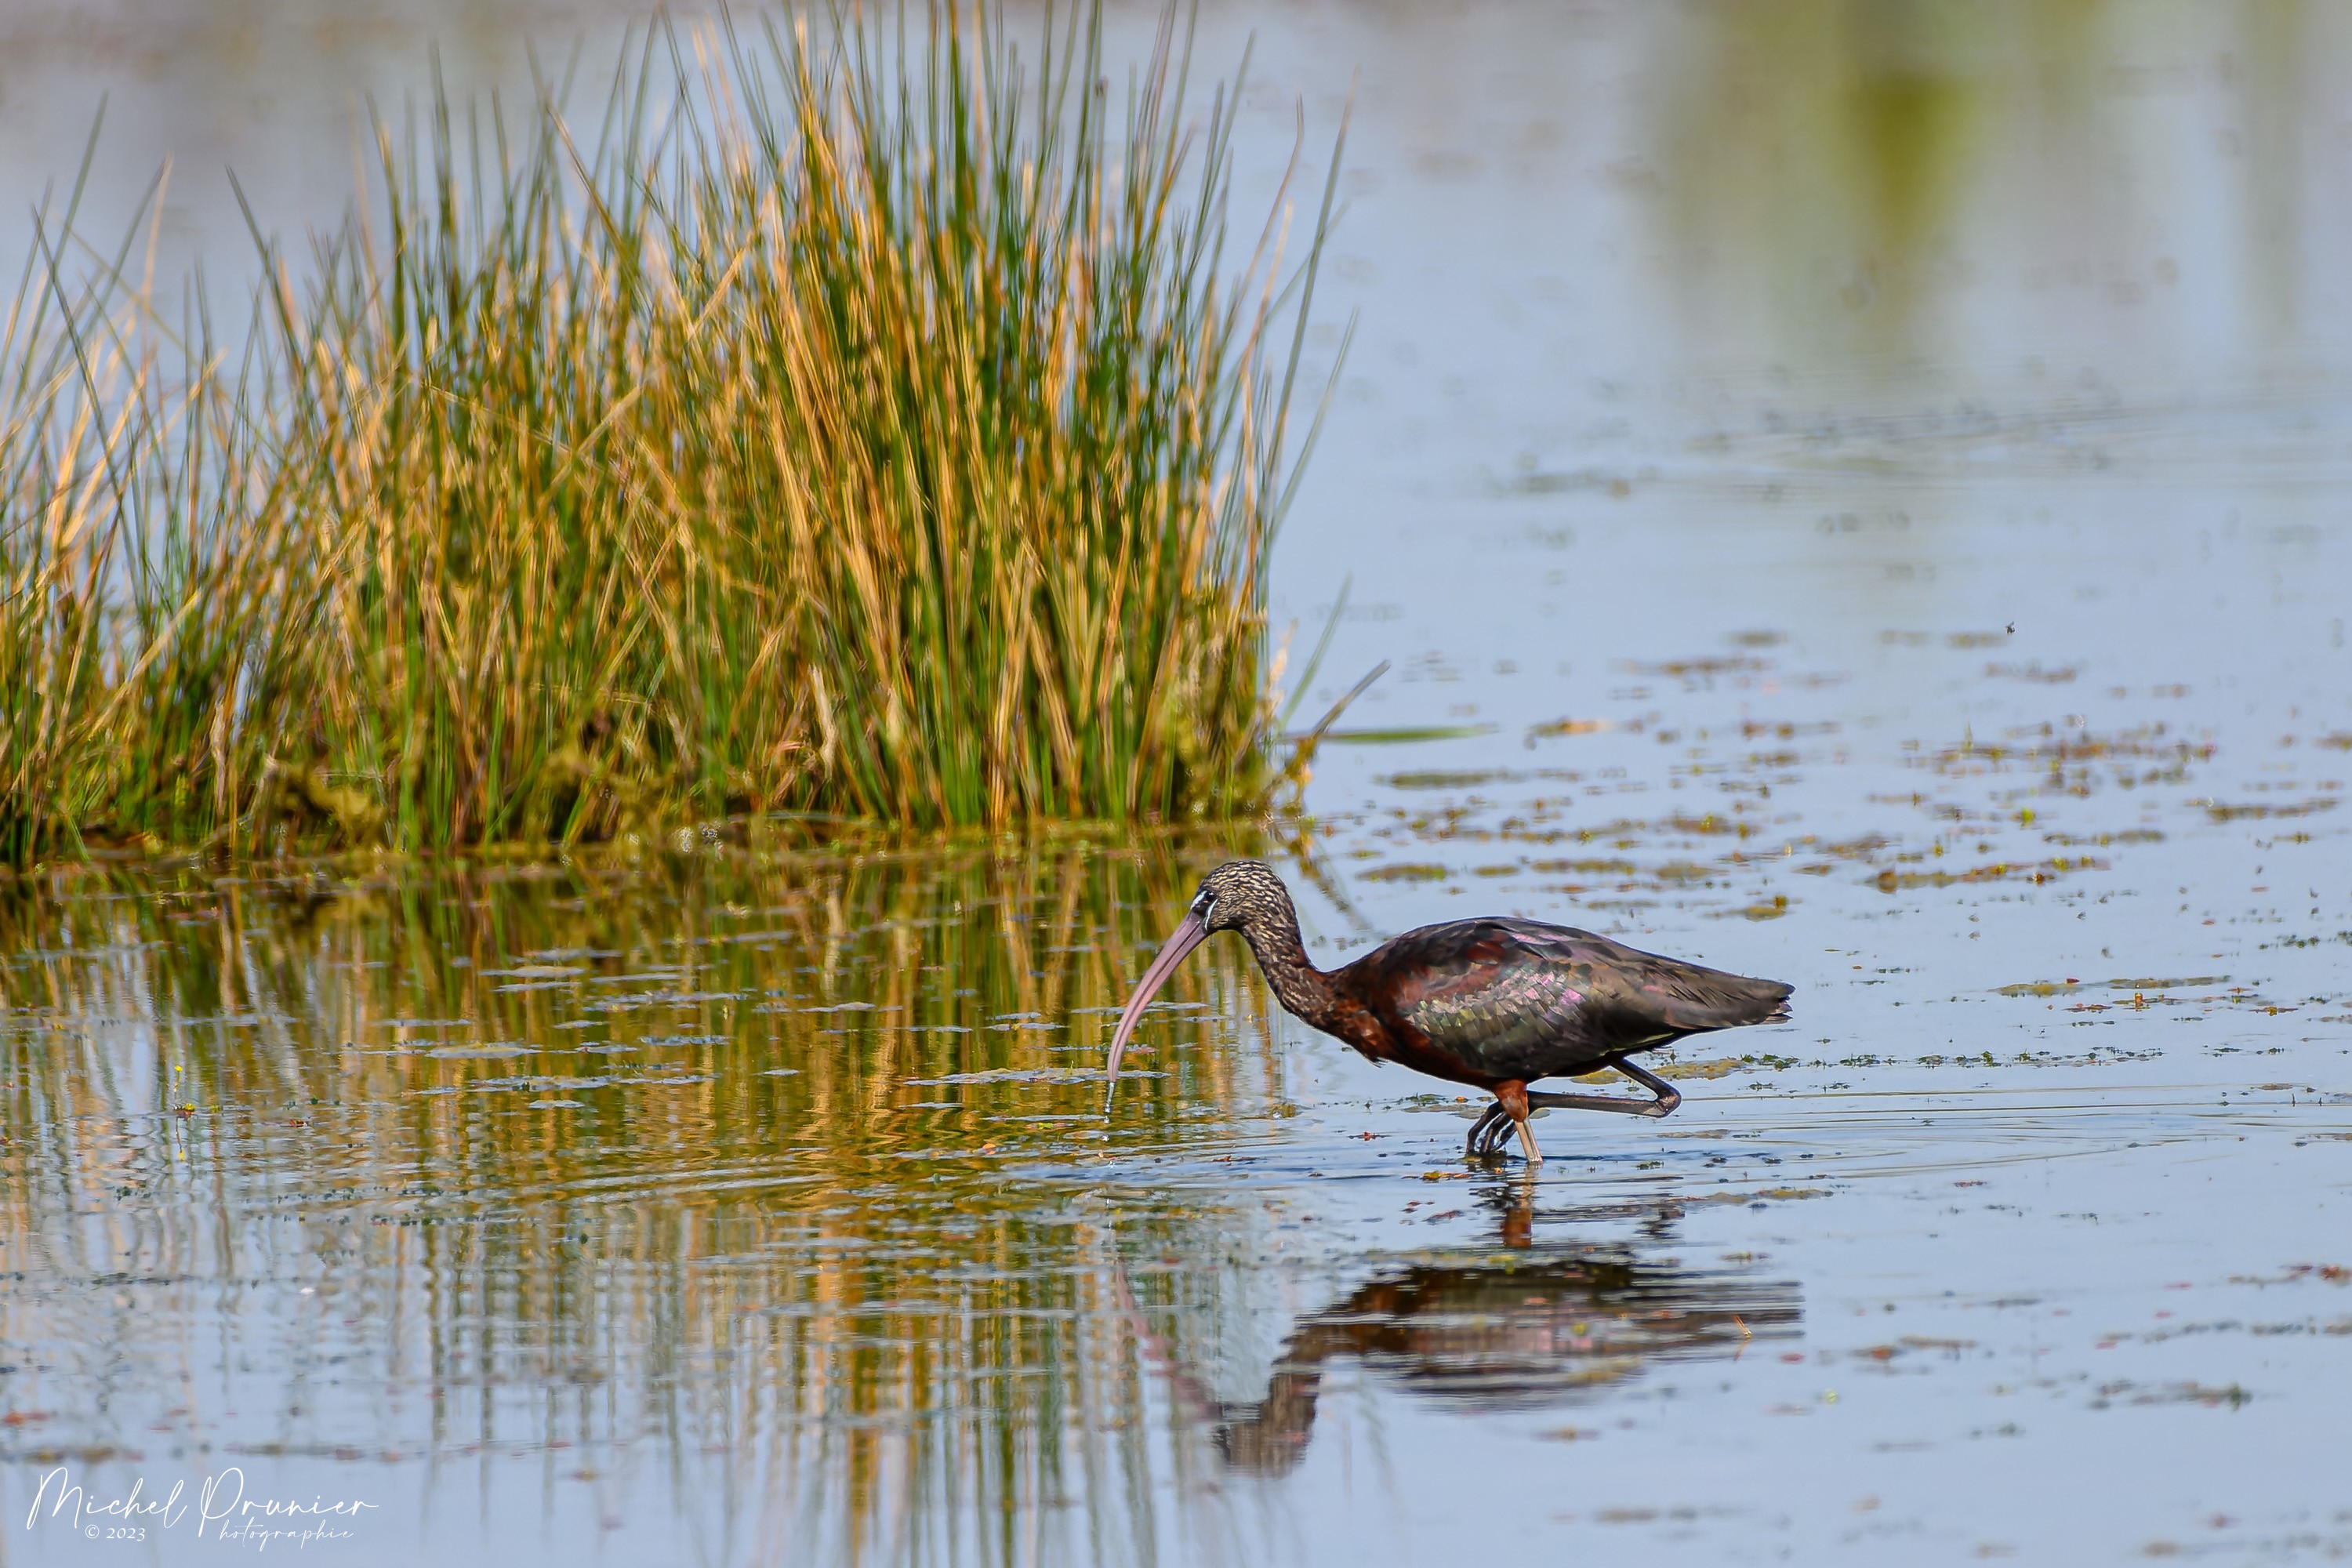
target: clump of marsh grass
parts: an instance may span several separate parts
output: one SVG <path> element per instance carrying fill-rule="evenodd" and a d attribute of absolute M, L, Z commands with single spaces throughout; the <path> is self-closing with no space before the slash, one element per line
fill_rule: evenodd
<path fill-rule="evenodd" d="M 198 303 L 171 332 L 127 258 L 74 249 L 71 205 L 44 233 L 0 340 L 0 862 L 24 863 L 98 838 L 269 851 L 299 837 L 412 847 L 594 837 L 730 812 L 828 812 L 919 828 L 1048 817 L 1158 821 L 1252 810 L 1271 788 L 1265 555 L 1297 469 L 1285 459 L 1287 416 L 1331 186 L 1294 273 L 1284 271 L 1286 196 L 1259 232 L 1227 229 L 1235 89 L 1187 104 L 1185 30 L 1169 19 L 1114 116 L 1095 10 L 1046 35 L 1033 65 L 990 16 L 941 7 L 888 27 L 854 13 L 822 38 L 789 26 L 646 36 L 585 136 L 547 90 L 521 120 L 436 102 L 422 128 L 377 131 L 376 184 L 299 258 L 264 239 L 254 328 L 225 353 Z"/>

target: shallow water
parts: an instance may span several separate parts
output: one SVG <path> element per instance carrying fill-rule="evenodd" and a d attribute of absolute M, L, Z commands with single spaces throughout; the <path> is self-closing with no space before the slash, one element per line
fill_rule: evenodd
<path fill-rule="evenodd" d="M 572 862 L 100 870 L 0 895 L 0 1552 L 8 1561 L 184 1561 L 199 1519 L 118 1543 L 26 1512 L 59 1465 L 95 1496 L 239 1478 L 249 1493 L 369 1504 L 309 1549 L 348 1563 L 582 1556 L 631 1562 L 1412 1562 L 1500 1551 L 1643 1561 L 2326 1560 L 2352 1552 L 2344 1412 L 2352 1391 L 2352 682 L 2346 211 L 2336 9 L 1853 5 L 1548 9 L 1494 3 L 1456 15 L 1311 5 L 1260 17 L 1258 181 L 1271 182 L 1300 97 L 1321 135 L 1360 67 L 1343 236 L 1326 289 L 1360 332 L 1276 568 L 1280 607 L 1311 637 L 1349 577 L 1349 605 L 1302 718 L 1382 658 L 1396 663 L 1318 756 L 1305 836 L 822 853 L 793 826 Z M 1286 867 L 1323 963 L 1419 922 L 1490 910 L 1558 920 L 1798 985 L 1795 1023 L 1685 1044 L 1671 1121 L 1544 1115 L 1541 1172 L 1463 1164 L 1465 1102 L 1269 1015 L 1236 943 L 1205 949 L 1151 1023 L 1111 1119 L 1097 1116 L 1108 1018 L 1206 865 L 1242 848 Z M 100 25 L 0 67 L 6 166 L 26 189 L 69 163 L 98 85 L 163 144 L 260 158 L 289 224 L 341 173 L 317 136 L 354 86 L 415 83 L 410 13 L 326 47 L 256 13 L 218 56 L 274 90 L 230 93 L 193 47 L 117 58 Z M 462 79 L 494 79 L 562 17 L 529 14 L 452 53 Z M 1248 16 L 1212 11 L 1202 58 L 1230 59 Z M 173 232 L 222 244 L 198 187 Z"/>

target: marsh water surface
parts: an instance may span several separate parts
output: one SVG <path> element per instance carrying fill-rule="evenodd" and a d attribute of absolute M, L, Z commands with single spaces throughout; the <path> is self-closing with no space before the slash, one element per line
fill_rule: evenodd
<path fill-rule="evenodd" d="M 0 894 L 0 1558 L 185 1562 L 196 1520 L 112 1542 L 27 1513 L 60 1466 L 95 1497 L 236 1476 L 248 1494 L 365 1502 L 308 1550 L 341 1562 L 926 1563 L 1593 1561 L 2326 1560 L 2352 1553 L 2352 522 L 2342 12 L 2324 7 L 1822 5 L 1540 8 L 1499 1 L 1454 13 L 1331 5 L 1206 15 L 1199 58 L 1221 65 L 1257 29 L 1255 174 L 1272 187 L 1303 101 L 1313 150 L 1355 83 L 1346 218 L 1325 288 L 1359 331 L 1274 572 L 1293 672 L 1349 584 L 1307 715 L 1381 658 L 1395 663 L 1318 754 L 1301 818 L 1232 834 L 826 847 L 824 824 L 739 825 L 572 858 L 90 867 Z M 1284 867 L 1324 963 L 1417 923 L 1488 910 L 1536 915 L 1798 985 L 1793 1024 L 1685 1043 L 1672 1120 L 1543 1116 L 1541 1172 L 1463 1163 L 1468 1103 L 1272 1015 L 1237 943 L 1208 949 L 1150 1020 L 1113 1115 L 1100 1114 L 1108 1021 L 1203 868 L 1240 850 Z M 365 36 L 275 12 L 163 50 L 20 5 L 0 75 L 0 153 L 20 188 L 69 171 L 98 91 L 113 90 L 123 158 L 188 154 L 171 242 L 217 257 L 235 215 L 196 153 L 254 169 L 268 222 L 339 204 L 349 96 L 418 84 L 428 17 L 386 13 Z M 441 36 L 457 78 L 492 82 L 606 20 L 566 13 Z"/>

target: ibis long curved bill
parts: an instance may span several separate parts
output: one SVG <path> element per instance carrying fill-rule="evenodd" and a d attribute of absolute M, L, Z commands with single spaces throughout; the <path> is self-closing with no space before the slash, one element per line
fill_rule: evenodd
<path fill-rule="evenodd" d="M 1119 1016 L 1108 1055 L 1104 1113 L 1109 1113 L 1123 1053 L 1150 1002 L 1188 954 L 1203 942 L 1209 933 L 1198 912 L 1190 912 L 1156 954 Z"/>

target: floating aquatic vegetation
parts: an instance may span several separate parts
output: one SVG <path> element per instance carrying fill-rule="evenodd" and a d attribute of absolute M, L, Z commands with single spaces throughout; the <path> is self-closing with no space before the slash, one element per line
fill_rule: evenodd
<path fill-rule="evenodd" d="M 1705 656 L 1651 663 L 1620 660 L 1616 668 L 1626 672 L 1639 675 L 1673 677 L 1695 681 L 1706 680 L 1718 675 L 1764 672 L 1773 668 L 1773 661 L 1745 655 Z"/>
<path fill-rule="evenodd" d="M 1741 918 L 1752 921 L 1761 921 L 1780 919 L 1790 912 L 1791 903 L 1787 895 L 1775 895 L 1769 900 L 1749 904 L 1735 910 L 1718 912 L 1717 918 Z"/>
<path fill-rule="evenodd" d="M 2086 856 L 2072 858 L 2061 858 L 2037 862 L 1992 861 L 1958 872 L 1939 870 L 1898 871 L 1891 868 L 1881 871 L 1870 881 L 1882 891 L 2018 880 L 2040 884 L 2071 873 L 2110 868 L 2107 861 Z"/>
<path fill-rule="evenodd" d="M 1653 1065 L 1651 1070 L 1657 1076 L 1670 1079 L 1714 1080 L 1742 1070 L 1753 1065 L 1750 1059 L 1734 1057 L 1723 1057 L 1702 1061 L 1673 1061 Z"/>
<path fill-rule="evenodd" d="M 1581 719 L 1565 717 L 1559 720 L 1531 726 L 1526 733 L 1530 743 L 1536 739 L 1605 732 L 1616 727 L 1612 721 L 1604 719 Z"/>
<path fill-rule="evenodd" d="M 1639 874 L 1639 868 L 1630 860 L 1615 858 L 1588 858 L 1584 859 L 1554 859 L 1530 862 L 1528 868 L 1531 871 L 1549 875 L 1634 876 Z"/>
<path fill-rule="evenodd" d="M 1320 739 L 1325 742 L 1351 744 L 1396 744 L 1479 737 L 1495 732 L 1499 726 L 1490 723 L 1402 726 L 1376 728 L 1331 729 L 1323 732 Z"/>
<path fill-rule="evenodd" d="M 2104 989 L 2113 991 L 2156 992 L 2218 986 L 2228 984 L 2228 974 L 2168 978 L 2116 978 L 2095 982 L 2073 979 L 2021 983 L 1995 988 L 1993 994 L 2042 997 L 2070 994 L 2085 989 Z"/>
<path fill-rule="evenodd" d="M 1450 874 L 1444 866 L 1425 863 L 1402 863 L 1382 866 L 1358 874 L 1358 880 L 1371 882 L 1425 882 L 1444 880 Z"/>
<path fill-rule="evenodd" d="M 2276 805 L 2264 803 L 2226 804 L 2217 801 L 2197 801 L 2190 804 L 2203 806 L 2213 822 L 2221 823 L 2244 819 L 2289 818 L 2315 815 L 2336 809 L 2339 802 L 2331 797 L 2316 797 L 2294 803 Z"/>
<path fill-rule="evenodd" d="M 1412 791 L 1475 788 L 1496 784 L 1520 783 L 1550 778 L 1574 782 L 1580 775 L 1558 770 L 1533 770 L 1484 769 L 1480 770 L 1423 770 L 1401 773 L 1375 779 L 1375 783 L 1387 788 Z"/>

